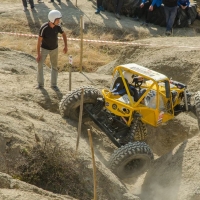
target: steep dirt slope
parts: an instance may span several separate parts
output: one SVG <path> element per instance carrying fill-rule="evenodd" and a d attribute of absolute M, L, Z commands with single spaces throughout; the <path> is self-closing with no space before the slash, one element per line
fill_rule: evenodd
<path fill-rule="evenodd" d="M 199 199 L 199 189 L 198 185 L 199 173 L 199 140 L 197 122 L 192 114 L 181 114 L 172 121 L 157 129 L 148 126 L 148 135 L 147 142 L 154 151 L 156 159 L 151 169 L 140 177 L 136 177 L 132 180 L 120 180 L 111 173 L 106 167 L 110 154 L 116 149 L 102 132 L 89 125 L 84 125 L 83 129 L 78 158 L 85 166 L 80 172 L 80 176 L 87 182 L 88 190 L 93 191 L 93 184 L 91 158 L 86 130 L 89 126 L 93 132 L 94 146 L 97 164 L 98 188 L 99 200 L 130 200 L 135 199 L 150 200 L 168 199 L 172 200 L 179 199 L 195 200 Z M 136 37 L 155 36 L 159 37 L 136 41 L 137 44 L 130 46 L 119 46 L 120 55 L 118 59 L 101 68 L 97 73 L 88 74 L 72 73 L 73 88 L 79 87 L 83 85 L 93 85 L 98 88 L 108 87 L 112 71 L 114 65 L 134 62 L 156 70 L 176 80 L 186 83 L 193 92 L 200 90 L 199 69 L 200 58 L 198 33 L 192 29 L 175 29 L 174 36 L 196 36 L 194 37 L 162 37 L 165 29 L 152 26 L 148 28 L 140 27 L 138 22 L 133 22 L 130 18 L 122 17 L 121 21 L 114 18 L 113 14 L 106 12 L 99 16 L 94 14 L 95 6 L 95 1 L 78 0 L 79 10 L 74 7 L 75 0 L 64 3 L 59 7 L 55 4 L 36 4 L 37 19 L 30 13 L 23 13 L 21 0 L 11 6 L 5 2 L 0 5 L 0 15 L 12 20 L 21 19 L 39 23 L 46 21 L 46 13 L 51 9 L 60 9 L 63 13 L 63 19 L 66 24 L 78 24 L 80 16 L 85 13 L 87 26 L 91 23 L 97 23 L 101 28 L 109 27 L 114 30 L 118 29 L 133 32 Z M 62 142 L 71 149 L 75 149 L 77 128 L 77 123 L 62 119 L 58 111 L 58 105 L 62 96 L 68 92 L 68 72 L 59 73 L 59 81 L 60 93 L 50 89 L 50 70 L 45 68 L 45 90 L 34 90 L 36 82 L 36 63 L 33 57 L 22 52 L 18 52 L 3 48 L 0 48 L 0 130 L 0 172 L 10 173 L 6 160 L 12 160 L 15 167 L 16 158 L 20 158 L 23 150 L 36 144 L 35 133 L 41 139 L 53 135 L 59 135 L 61 144 Z M 4 174 L 0 174 L 0 199 L 15 199 L 21 195 L 26 199 L 32 200 L 36 198 L 50 199 L 70 199 L 70 197 L 61 196 L 57 197 L 52 194 L 48 198 L 46 193 L 41 192 L 38 198 L 38 188 L 31 189 L 24 183 L 18 182 L 17 187 L 13 189 L 13 179 Z M 30 28 L 31 33 L 36 33 L 31 27 L 25 26 L 26 30 Z M 6 30 L 12 31 L 12 27 L 6 26 Z M 1 35 L 0 39 L 5 38 Z"/>
<path fill-rule="evenodd" d="M 0 64 L 1 68 L 0 73 L 1 86 L 0 93 L 0 145 L 0 158 L 2 162 L 0 162 L 0 171 L 11 173 L 12 166 L 17 166 L 22 154 L 25 150 L 36 143 L 35 134 L 42 140 L 52 135 L 58 135 L 61 144 L 65 144 L 70 149 L 75 149 L 77 130 L 77 123 L 67 120 L 62 119 L 58 111 L 58 105 L 63 95 L 68 89 L 68 73 L 60 73 L 59 80 L 60 91 L 58 92 L 53 91 L 50 87 L 50 70 L 46 69 L 45 72 L 45 88 L 42 90 L 33 89 L 36 82 L 36 63 L 34 58 L 24 53 L 20 52 L 11 51 L 1 47 L 0 52 Z M 96 157 L 97 165 L 97 169 L 98 189 L 99 199 L 125 199 L 123 200 L 133 199 L 137 200 L 138 198 L 129 193 L 125 186 L 112 174 L 110 172 L 103 163 Z M 93 184 L 91 158 L 87 137 L 80 143 L 80 148 L 77 159 L 84 164 L 84 168 L 79 171 L 79 176 L 87 182 L 87 188 L 89 191 L 93 191 Z M 111 77 L 106 75 L 100 79 L 98 74 L 87 74 L 73 73 L 72 78 L 73 84 L 72 88 L 91 84 L 91 81 L 98 88 L 103 87 L 104 83 L 107 85 L 107 80 Z M 102 142 L 103 138 L 95 134 L 94 135 L 94 139 L 100 140 L 98 144 L 103 146 Z M 83 132 L 87 132 L 86 131 L 83 126 Z M 103 154 L 101 158 L 104 158 Z M 87 77 L 91 80 L 90 82 Z"/>
<path fill-rule="evenodd" d="M 5 161 L 5 155 L 14 160 L 15 158 L 20 157 L 20 153 L 23 149 L 35 144 L 35 134 L 42 138 L 52 134 L 60 135 L 61 141 L 67 144 L 70 148 L 75 149 L 77 124 L 69 120 L 66 121 L 61 118 L 58 111 L 58 104 L 63 95 L 68 91 L 68 72 L 59 73 L 59 80 L 60 92 L 55 92 L 49 87 L 50 81 L 50 69 L 45 69 L 45 90 L 34 90 L 36 79 L 36 64 L 34 58 L 21 52 L 15 52 L 1 47 L 0 55 L 1 65 L 0 75 L 1 77 L 0 102 L 1 100 L 0 108 L 1 148 L 1 160 Z M 132 195 L 137 194 L 142 199 L 146 200 L 147 190 L 143 184 L 154 178 L 154 173 L 150 170 L 147 174 L 132 180 L 124 180 L 123 184 L 112 174 L 106 168 L 107 161 L 114 148 L 104 134 L 89 126 L 93 132 L 95 152 L 97 157 L 99 193 L 101 194 L 102 199 L 136 199 L 140 198 Z M 157 129 L 148 127 L 149 132 L 147 141 L 153 150 L 156 158 L 171 151 L 177 145 L 198 133 L 196 118 L 184 114 L 179 116 L 174 120 Z M 101 74 L 72 73 L 73 88 L 91 84 L 100 89 L 109 86 L 110 75 Z M 129 48 L 122 51 L 122 56 L 116 62 L 121 63 L 132 62 L 137 59 L 137 63 L 147 62 L 144 58 L 140 61 L 139 57 L 144 55 L 146 51 L 151 51 L 151 57 L 147 57 L 148 60 L 148 66 L 153 68 L 155 62 L 159 63 L 158 56 L 158 49 L 144 49 L 142 48 L 134 49 Z M 90 183 L 88 186 L 92 190 L 91 162 L 91 158 L 87 141 L 87 137 L 84 133 L 80 145 L 80 160 L 84 160 L 86 167 L 83 171 L 84 177 L 88 178 Z M 162 62 L 163 66 L 169 66 L 174 62 L 169 60 L 171 53 L 168 49 L 161 53 L 167 58 Z M 173 59 L 177 61 L 176 65 L 176 69 L 184 80 L 184 76 L 188 77 L 187 73 L 184 72 L 180 66 L 183 60 Z M 190 159 L 194 163 L 193 167 L 198 173 L 199 164 L 195 165 L 195 160 L 198 155 L 193 153 L 193 157 L 185 157 L 185 160 Z M 191 74 L 195 74 L 196 69 L 195 65 L 199 62 L 197 58 L 189 69 Z M 2 172 L 8 172 L 6 162 L 1 162 L 0 168 Z M 156 168 L 162 168 L 167 164 L 164 162 L 158 162 L 157 159 L 155 163 Z M 182 166 L 178 166 L 177 171 L 182 174 L 182 177 L 187 177 L 187 171 L 180 171 Z M 167 175 L 169 179 L 171 172 L 169 159 L 167 159 L 169 167 Z M 194 188 L 189 184 L 191 194 L 195 193 Z M 82 127 L 85 134 L 88 125 Z M 158 188 L 153 188 L 153 196 L 156 192 Z M 128 54 L 133 56 L 133 57 L 126 60 Z M 167 187 L 170 187 L 171 182 L 166 182 Z M 161 66 L 158 70 L 166 72 Z M 194 84 L 198 85 L 198 79 L 196 79 Z M 122 185 L 125 184 L 129 191 Z M 111 62 L 110 69 L 114 65 Z M 188 140 L 188 144 L 194 140 Z M 185 184 L 184 179 L 181 185 Z M 156 172 L 159 177 L 159 171 Z M 184 155 L 188 155 L 185 151 Z M 168 157 L 171 158 L 169 152 Z M 187 161 L 183 164 L 187 165 Z M 111 189 L 114 192 L 110 193 Z M 189 195 L 186 192 L 185 196 Z"/>

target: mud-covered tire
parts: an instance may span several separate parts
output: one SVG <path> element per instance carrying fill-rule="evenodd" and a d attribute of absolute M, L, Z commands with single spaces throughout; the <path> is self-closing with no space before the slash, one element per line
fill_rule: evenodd
<path fill-rule="evenodd" d="M 140 120 L 138 122 L 138 128 L 136 132 L 135 131 L 133 140 L 136 141 L 144 141 L 146 139 L 147 135 L 147 129 L 145 124 Z"/>
<path fill-rule="evenodd" d="M 136 141 L 138 142 L 129 143 L 117 149 L 111 156 L 109 161 L 108 166 L 113 173 L 117 176 L 122 179 L 129 178 L 133 178 L 131 177 L 137 176 L 147 171 L 151 163 L 154 158 L 153 154 L 149 146 L 144 142 Z"/>
<path fill-rule="evenodd" d="M 91 106 L 95 104 L 97 100 L 98 97 L 101 97 L 101 94 L 99 90 L 94 88 L 93 86 L 84 86 L 79 88 L 71 91 L 62 98 L 60 103 L 59 106 L 59 110 L 62 117 L 66 117 L 77 121 L 79 120 L 79 114 L 81 99 L 81 95 L 82 89 L 84 89 L 83 100 L 83 104 L 90 104 Z M 89 116 L 83 111 L 82 121 L 85 122 L 90 120 Z"/>
<path fill-rule="evenodd" d="M 134 122 L 130 127 L 130 130 L 128 132 L 126 137 L 120 139 L 120 143 L 124 145 L 125 144 L 130 143 L 128 142 L 140 141 L 144 141 L 147 136 L 147 132 L 146 125 L 140 120 L 138 120 L 136 125 Z"/>
<path fill-rule="evenodd" d="M 200 130 L 200 91 L 198 91 L 195 95 L 194 99 L 195 101 L 196 116 L 197 118 L 199 130 Z"/>

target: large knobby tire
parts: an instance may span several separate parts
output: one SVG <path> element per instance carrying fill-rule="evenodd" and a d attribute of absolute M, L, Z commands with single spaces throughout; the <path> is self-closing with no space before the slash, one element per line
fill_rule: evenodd
<path fill-rule="evenodd" d="M 129 143 L 117 149 L 111 156 L 109 161 L 108 166 L 115 175 L 122 179 L 135 177 L 145 172 L 149 167 L 153 159 L 154 159 L 153 154 L 149 146 L 144 142 L 136 141 L 138 142 Z"/>
<path fill-rule="evenodd" d="M 132 123 L 126 137 L 120 139 L 120 143 L 124 145 L 125 144 L 130 143 L 128 142 L 140 141 L 144 141 L 146 139 L 147 135 L 147 129 L 145 124 L 140 120 L 138 120 L 136 125 L 136 123 Z"/>
<path fill-rule="evenodd" d="M 195 103 L 196 115 L 198 123 L 199 131 L 200 129 L 200 91 L 198 91 L 195 95 L 195 99 L 194 97 Z"/>
<path fill-rule="evenodd" d="M 147 135 L 147 129 L 145 124 L 140 120 L 138 122 L 138 128 L 136 132 L 134 134 L 134 139 L 133 137 L 134 141 L 144 141 L 146 139 Z M 130 131 L 132 131 L 131 128 Z"/>
<path fill-rule="evenodd" d="M 60 113 L 62 117 L 66 117 L 77 121 L 79 120 L 79 115 L 81 99 L 81 95 L 82 89 L 84 89 L 83 100 L 83 104 L 88 104 L 92 107 L 96 102 L 98 97 L 101 97 L 101 94 L 99 90 L 91 86 L 84 86 L 77 89 L 75 89 L 71 91 L 63 97 L 59 105 L 59 107 Z M 84 122 L 89 121 L 90 119 L 88 115 L 83 111 L 82 120 Z"/>

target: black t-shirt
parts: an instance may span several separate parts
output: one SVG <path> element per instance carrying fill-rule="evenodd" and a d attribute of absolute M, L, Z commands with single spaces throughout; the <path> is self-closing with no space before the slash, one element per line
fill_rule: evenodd
<path fill-rule="evenodd" d="M 42 42 L 41 47 L 48 50 L 53 50 L 57 48 L 58 46 L 58 33 L 62 34 L 64 32 L 62 28 L 60 27 L 62 26 L 57 25 L 52 28 L 49 26 L 49 22 L 44 23 L 41 27 L 39 32 L 39 36 L 43 38 Z"/>
<path fill-rule="evenodd" d="M 169 7 L 176 7 L 177 5 L 177 0 L 163 0 L 163 2 L 164 6 Z"/>

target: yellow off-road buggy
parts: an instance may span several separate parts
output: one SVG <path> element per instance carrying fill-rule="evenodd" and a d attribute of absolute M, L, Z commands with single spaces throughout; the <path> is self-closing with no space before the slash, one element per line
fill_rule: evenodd
<path fill-rule="evenodd" d="M 120 178 L 128 178 L 143 172 L 147 169 L 153 158 L 153 154 L 149 146 L 144 142 L 147 132 L 145 124 L 151 125 L 155 127 L 159 126 L 163 123 L 174 118 L 178 114 L 185 111 L 192 111 L 197 117 L 199 124 L 200 120 L 200 93 L 196 92 L 194 105 L 191 105 L 191 95 L 187 90 L 187 86 L 179 82 L 171 80 L 165 75 L 139 65 L 133 63 L 117 66 L 114 70 L 112 83 L 110 89 L 103 89 L 100 93 L 100 91 L 91 86 L 85 86 L 81 88 L 71 91 L 66 95 L 62 99 L 59 106 L 61 115 L 75 120 L 79 120 L 79 111 L 82 88 L 84 88 L 84 108 L 83 121 L 93 120 L 118 148 L 111 156 L 108 164 L 110 169 Z"/>

